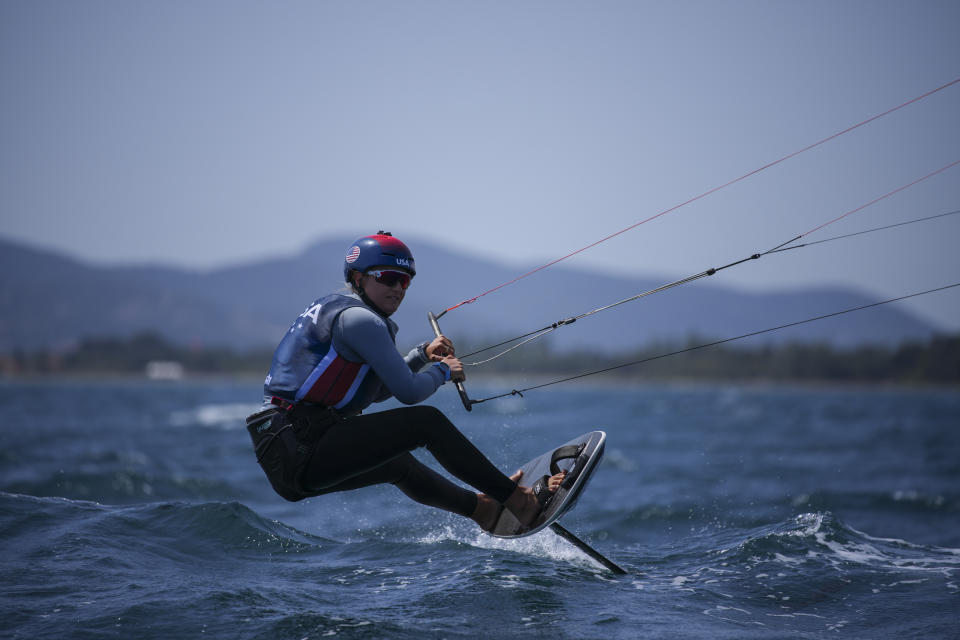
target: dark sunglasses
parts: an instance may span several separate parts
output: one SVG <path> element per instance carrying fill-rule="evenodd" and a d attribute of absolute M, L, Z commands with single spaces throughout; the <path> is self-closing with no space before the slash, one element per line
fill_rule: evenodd
<path fill-rule="evenodd" d="M 399 282 L 402 289 L 406 290 L 411 282 L 411 275 L 407 272 L 391 270 L 373 270 L 366 273 L 373 276 L 378 283 L 388 287 L 392 287 Z"/>

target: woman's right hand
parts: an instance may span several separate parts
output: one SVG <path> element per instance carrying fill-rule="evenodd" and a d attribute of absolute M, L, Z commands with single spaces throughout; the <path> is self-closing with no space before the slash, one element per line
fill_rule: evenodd
<path fill-rule="evenodd" d="M 453 382 L 461 382 L 465 380 L 465 373 L 463 367 L 463 365 L 459 359 L 453 356 L 446 356 L 440 361 L 446 364 L 450 371 L 450 377 Z"/>

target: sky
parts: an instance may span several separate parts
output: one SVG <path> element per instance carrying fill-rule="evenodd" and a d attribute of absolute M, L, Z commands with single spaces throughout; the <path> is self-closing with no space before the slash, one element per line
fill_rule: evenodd
<path fill-rule="evenodd" d="M 642 1 L 396 2 L 0 0 L 0 236 L 104 265 L 152 263 L 205 270 L 298 252 L 324 236 L 360 236 L 386 228 L 412 246 L 420 239 L 526 270 L 582 248 L 960 77 L 960 1 Z M 679 278 L 769 249 L 960 159 L 960 83 L 652 220 L 565 260 L 568 267 L 643 277 Z M 721 273 L 710 282 L 751 291 L 781 291 L 823 285 L 850 287 L 881 300 L 960 282 L 960 215 L 773 255 Z M 809 235 L 808 241 L 960 210 L 960 166 L 955 166 Z M 947 330 L 960 331 L 960 288 L 911 300 L 908 308 Z M 535 275 L 516 285 L 536 296 Z M 452 302 L 481 292 L 453 291 Z"/>

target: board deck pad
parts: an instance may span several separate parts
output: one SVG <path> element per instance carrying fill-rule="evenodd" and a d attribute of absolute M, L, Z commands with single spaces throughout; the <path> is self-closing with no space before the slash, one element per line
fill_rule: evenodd
<path fill-rule="evenodd" d="M 557 466 L 569 474 L 579 462 L 582 468 L 569 486 L 561 486 L 553 496 L 546 508 L 530 527 L 524 527 L 508 510 L 503 510 L 491 534 L 497 537 L 510 538 L 527 536 L 536 533 L 555 522 L 559 518 L 572 509 L 592 474 L 596 470 L 603 455 L 606 436 L 604 431 L 593 431 L 578 437 L 548 451 L 528 462 L 521 467 L 523 473 L 519 485 L 531 487 L 542 477 L 550 474 L 550 463 L 554 452 L 562 447 L 585 445 L 577 459 L 565 459 L 558 461 Z"/>

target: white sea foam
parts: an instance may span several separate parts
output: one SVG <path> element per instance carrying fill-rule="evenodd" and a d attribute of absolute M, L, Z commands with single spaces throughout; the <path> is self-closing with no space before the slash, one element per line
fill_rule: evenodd
<path fill-rule="evenodd" d="M 473 530 L 466 532 L 452 526 L 448 526 L 423 536 L 418 540 L 425 544 L 434 544 L 446 541 L 453 541 L 479 548 L 509 551 L 527 555 L 549 558 L 555 560 L 593 567 L 601 566 L 557 535 L 546 530 L 536 534 L 520 538 L 501 538 L 492 536 Z"/>
<path fill-rule="evenodd" d="M 815 537 L 818 542 L 830 550 L 830 554 L 823 554 L 824 558 L 834 562 L 847 562 L 880 568 L 919 571 L 949 572 L 960 566 L 960 560 L 955 549 L 941 549 L 933 547 L 922 548 L 899 540 L 888 540 L 890 544 L 905 545 L 911 548 L 924 551 L 924 555 L 916 557 L 904 557 L 889 553 L 868 542 L 840 542 L 830 539 L 822 532 Z"/>
<path fill-rule="evenodd" d="M 906 548 L 927 551 L 930 547 L 919 545 L 903 540 L 895 538 L 887 538 L 872 536 L 850 527 L 850 530 L 867 539 L 874 542 L 887 544 Z M 939 554 L 944 554 L 958 556 L 957 562 L 960 562 L 960 549 L 943 547 L 934 547 L 935 551 Z"/>

